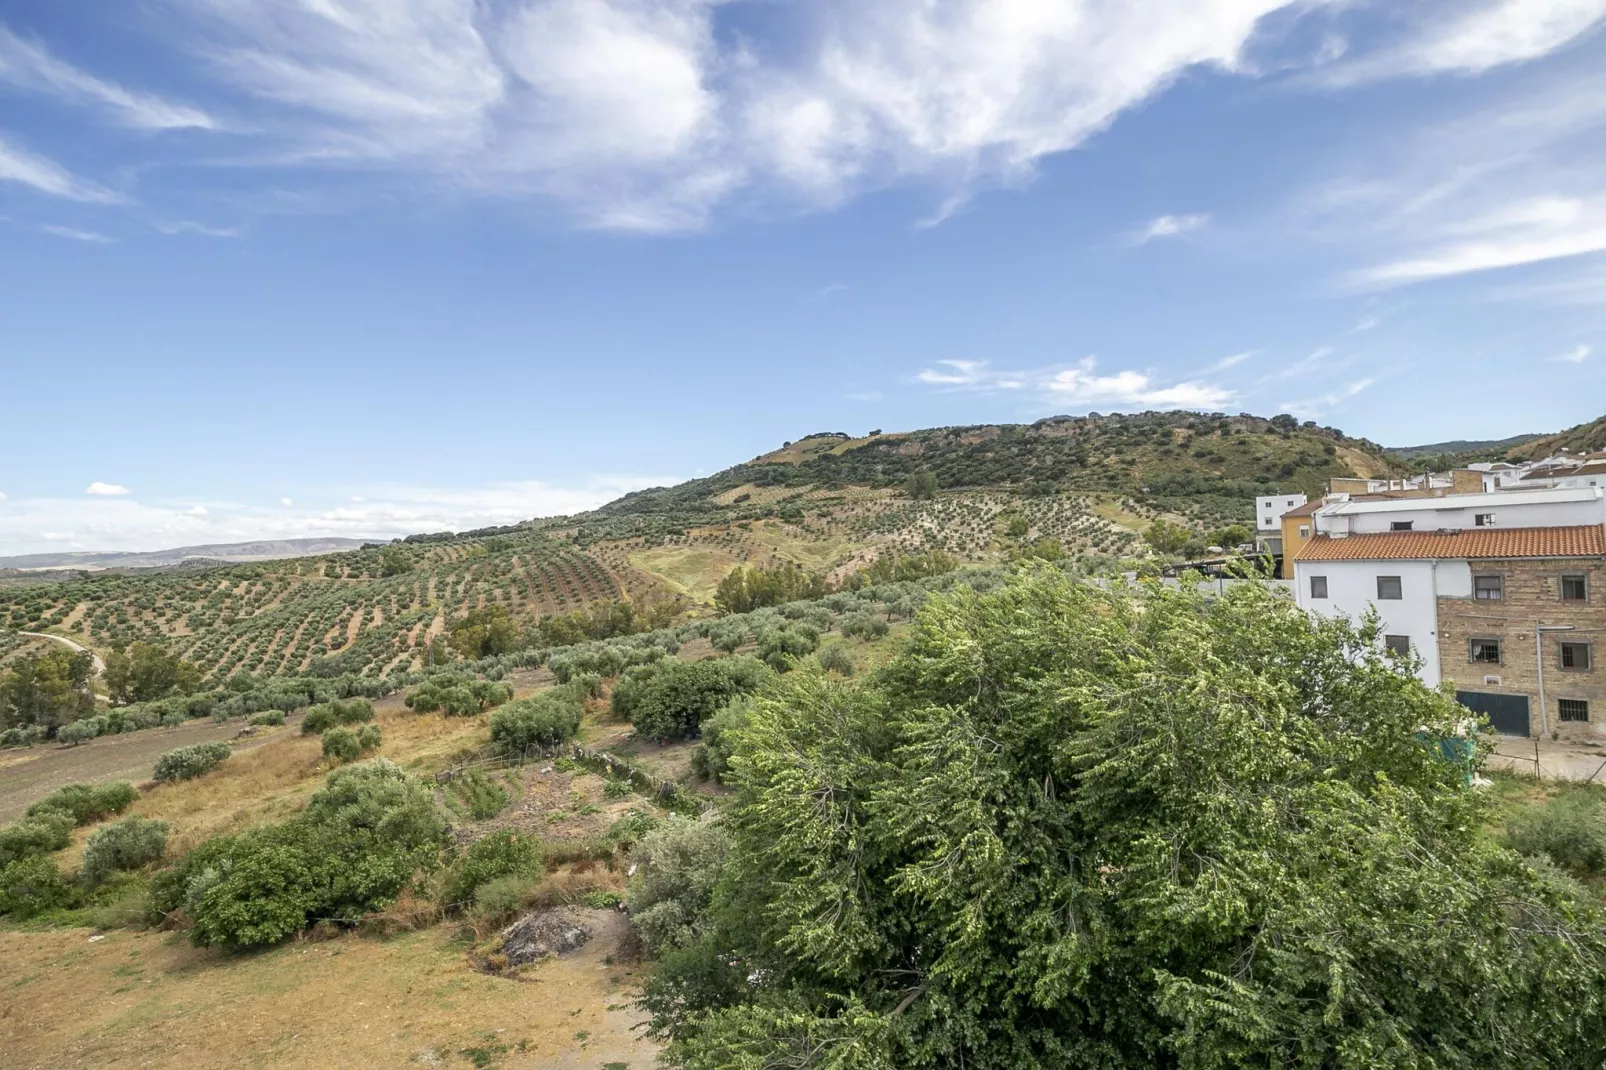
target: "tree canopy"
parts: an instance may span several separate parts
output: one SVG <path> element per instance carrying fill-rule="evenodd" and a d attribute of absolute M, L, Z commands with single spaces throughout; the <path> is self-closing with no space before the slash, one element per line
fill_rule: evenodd
<path fill-rule="evenodd" d="M 648 984 L 646 1002 L 674 1063 L 699 1070 L 777 1066 L 850 1068 L 1275 1067 L 1596 1067 L 1606 1018 L 1606 947 L 1601 918 L 1569 890 L 1484 834 L 1488 804 L 1433 741 L 1460 732 L 1465 710 L 1390 664 L 1371 625 L 1310 620 L 1282 596 L 1245 583 L 1216 598 L 1152 585 L 1108 592 L 1043 568 L 985 596 L 962 589 L 929 601 L 898 658 L 859 684 L 801 671 L 754 701 L 726 775 L 738 791 L 722 822 L 730 841 L 709 903 Z"/>

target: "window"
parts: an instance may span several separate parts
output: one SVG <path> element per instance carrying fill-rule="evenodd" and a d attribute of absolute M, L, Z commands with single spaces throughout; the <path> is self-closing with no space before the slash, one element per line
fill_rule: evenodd
<path fill-rule="evenodd" d="M 1400 576 L 1377 576 L 1377 599 L 1382 600 L 1402 600 L 1402 582 Z"/>
<path fill-rule="evenodd" d="M 1393 521 L 1390 525 L 1390 530 L 1398 532 L 1401 531 L 1409 531 L 1413 529 L 1414 521 Z"/>
<path fill-rule="evenodd" d="M 1391 653 L 1408 657 L 1411 651 L 1411 646 L 1409 636 L 1401 635 L 1384 635 L 1384 647 Z"/>
<path fill-rule="evenodd" d="M 1476 663 L 1501 664 L 1500 640 L 1493 638 L 1470 638 L 1469 643 L 1469 661 Z"/>
<path fill-rule="evenodd" d="M 1498 575 L 1482 575 L 1473 577 L 1473 587 L 1475 600 L 1501 600 L 1503 596 L 1503 577 Z"/>
<path fill-rule="evenodd" d="M 1563 669 L 1587 670 L 1592 667 L 1592 653 L 1590 644 L 1579 642 L 1562 642 L 1560 646 L 1560 664 Z"/>
<path fill-rule="evenodd" d="M 1300 538 L 1306 538 L 1310 537 L 1310 529 L 1309 525 L 1298 525 L 1298 534 Z"/>
<path fill-rule="evenodd" d="M 1585 722 L 1589 720 L 1588 702 L 1584 700 L 1568 699 L 1560 699 L 1558 703 L 1559 711 L 1559 719 L 1564 722 L 1570 721 Z"/>
<path fill-rule="evenodd" d="M 1293 508 L 1295 504 L 1293 499 L 1289 499 L 1286 504 L 1288 508 Z"/>
<path fill-rule="evenodd" d="M 1328 585 L 1327 576 L 1310 576 L 1310 597 L 1315 598 L 1326 599 L 1328 596 Z"/>
<path fill-rule="evenodd" d="M 1583 575 L 1563 575 L 1560 580 L 1560 587 L 1561 601 L 1587 601 L 1587 577 Z"/>
<path fill-rule="evenodd" d="M 1475 526 L 1483 527 L 1488 526 L 1493 526 L 1494 520 L 1494 514 L 1490 513 L 1480 513 L 1474 515 L 1474 520 Z"/>

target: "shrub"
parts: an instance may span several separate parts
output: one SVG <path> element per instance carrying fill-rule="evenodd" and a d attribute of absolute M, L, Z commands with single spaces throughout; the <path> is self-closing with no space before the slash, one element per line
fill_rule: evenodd
<path fill-rule="evenodd" d="M 1506 837 L 1511 846 L 1524 855 L 1545 858 L 1578 879 L 1606 874 L 1606 817 L 1598 800 L 1584 791 L 1574 791 L 1540 805 L 1529 808 L 1511 819 L 1507 824 Z"/>
<path fill-rule="evenodd" d="M 152 909 L 165 915 L 183 907 L 195 921 L 190 938 L 201 946 L 248 947 L 275 943 L 305 928 L 313 919 L 349 922 L 390 905 L 420 869 L 434 868 L 447 833 L 428 790 L 388 761 L 377 759 L 332 771 L 299 816 L 281 824 L 208 840 L 152 882 Z"/>
<path fill-rule="evenodd" d="M 45 738 L 46 730 L 43 725 L 28 725 L 9 728 L 0 733 L 0 747 L 29 747 Z"/>
<path fill-rule="evenodd" d="M 322 752 L 324 756 L 343 763 L 356 760 L 360 755 L 362 749 L 357 734 L 345 727 L 334 727 L 325 731 L 322 736 Z"/>
<path fill-rule="evenodd" d="M 671 817 L 667 822 L 643 835 L 631 851 L 630 860 L 636 871 L 628 890 L 629 911 L 649 954 L 657 956 L 670 949 L 687 946 L 695 940 L 700 930 L 699 918 L 706 911 L 726 857 L 729 839 L 718 821 Z"/>
<path fill-rule="evenodd" d="M 68 814 L 75 824 L 81 826 L 91 824 L 124 811 L 139 797 L 137 789 L 128 781 L 118 781 L 100 785 L 82 783 L 66 785 L 28 808 L 27 815 L 33 816 L 52 811 Z"/>
<path fill-rule="evenodd" d="M 760 658 L 778 672 L 784 672 L 790 669 L 798 659 L 808 655 L 818 648 L 820 640 L 820 631 L 811 624 L 797 622 L 766 629 L 759 638 L 757 654 Z"/>
<path fill-rule="evenodd" d="M 539 841 L 518 832 L 504 829 L 492 833 L 472 843 L 452 867 L 442 893 L 444 906 L 459 906 L 475 899 L 476 890 L 494 879 L 513 876 L 526 878 L 541 873 L 542 857 Z"/>
<path fill-rule="evenodd" d="M 506 788 L 474 769 L 452 779 L 448 789 L 450 797 L 461 801 L 467 808 L 471 817 L 477 820 L 483 820 L 496 816 L 508 805 L 511 799 Z"/>
<path fill-rule="evenodd" d="M 252 715 L 248 720 L 248 725 L 273 727 L 285 725 L 286 716 L 282 710 L 269 710 Z"/>
<path fill-rule="evenodd" d="M 440 711 L 448 715 L 461 716 L 473 715 L 511 700 L 514 691 L 510 684 L 500 681 L 473 679 L 463 673 L 439 673 L 405 695 L 404 702 L 409 708 L 421 713 Z"/>
<path fill-rule="evenodd" d="M 733 653 L 748 640 L 747 628 L 740 624 L 731 622 L 718 624 L 710 630 L 708 638 L 712 647 L 716 650 L 729 654 Z"/>
<path fill-rule="evenodd" d="M 479 886 L 474 893 L 473 899 L 477 912 L 488 917 L 505 917 L 522 909 L 529 898 L 536 882 L 535 877 L 515 874 L 494 878 Z"/>
<path fill-rule="evenodd" d="M 0 866 L 6 866 L 17 861 L 63 849 L 71 842 L 71 830 L 75 823 L 70 815 L 57 811 L 46 811 L 0 828 Z"/>
<path fill-rule="evenodd" d="M 376 749 L 381 745 L 382 735 L 380 727 L 376 724 L 366 724 L 358 731 L 357 740 L 361 750 L 365 752 Z"/>
<path fill-rule="evenodd" d="M 58 742 L 74 745 L 96 738 L 106 732 L 106 720 L 102 717 L 97 716 L 80 719 L 61 726 L 57 731 L 56 738 Z"/>
<path fill-rule="evenodd" d="M 86 842 L 80 877 L 91 887 L 99 884 L 113 872 L 137 869 L 160 859 L 165 849 L 169 828 L 166 822 L 134 816 L 91 833 Z"/>
<path fill-rule="evenodd" d="M 841 634 L 847 638 L 877 639 L 886 635 L 890 627 L 885 619 L 868 612 L 857 612 L 843 618 L 840 628 Z"/>
<path fill-rule="evenodd" d="M 606 839 L 621 846 L 627 847 L 636 842 L 660 824 L 659 820 L 648 813 L 638 809 L 631 809 L 613 823 L 609 828 L 606 835 Z"/>
<path fill-rule="evenodd" d="M 203 775 L 215 768 L 231 755 L 232 751 L 228 743 L 220 741 L 213 741 L 173 749 L 161 755 L 155 764 L 154 779 L 159 782 L 171 782 L 192 779 Z"/>
<path fill-rule="evenodd" d="M 817 655 L 820 666 L 827 671 L 835 672 L 843 676 L 852 676 L 856 670 L 856 664 L 852 654 L 847 648 L 839 644 L 834 644 L 822 648 Z"/>
<path fill-rule="evenodd" d="M 632 721 L 638 733 L 648 738 L 663 740 L 694 737 L 703 721 L 737 695 L 756 691 L 771 675 L 763 664 L 750 657 L 731 657 L 693 662 L 676 662 L 668 665 L 644 685 L 635 705 Z"/>
<path fill-rule="evenodd" d="M 503 706 L 494 712 L 491 719 L 491 741 L 502 754 L 512 757 L 521 757 L 537 749 L 555 746 L 572 737 L 578 730 L 582 713 L 579 701 L 571 695 L 552 689 Z"/>
<path fill-rule="evenodd" d="M 352 725 L 372 721 L 374 716 L 373 707 L 368 700 L 359 698 L 336 700 L 310 707 L 307 711 L 301 724 L 301 731 L 303 735 L 321 734 L 331 727 Z"/>
<path fill-rule="evenodd" d="M 46 855 L 34 855 L 0 867 L 0 913 L 18 920 L 23 920 L 50 910 L 70 908 L 76 904 L 78 897 L 77 889 L 61 875 L 54 861 Z"/>
<path fill-rule="evenodd" d="M 729 760 L 735 746 L 735 731 L 745 725 L 751 717 L 752 700 L 744 697 L 736 699 L 704 722 L 702 729 L 702 743 L 692 755 L 693 770 L 700 776 L 722 782 L 729 765 Z"/>

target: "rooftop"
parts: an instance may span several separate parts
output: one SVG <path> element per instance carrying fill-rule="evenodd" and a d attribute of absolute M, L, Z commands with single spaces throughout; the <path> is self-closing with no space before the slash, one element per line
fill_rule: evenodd
<path fill-rule="evenodd" d="M 1440 532 L 1420 531 L 1353 535 L 1337 538 L 1320 534 L 1300 548 L 1293 558 L 1297 561 L 1344 560 L 1553 558 L 1570 558 L 1606 555 L 1606 525 L 1496 529 L 1490 528 Z"/>
<path fill-rule="evenodd" d="M 1581 487 L 1450 495 L 1436 497 L 1388 499 L 1362 501 L 1354 500 L 1331 503 L 1321 511 L 1326 515 L 1350 515 L 1360 513 L 1431 510 L 1488 509 L 1516 505 L 1584 502 L 1598 500 L 1602 497 L 1602 488 Z"/>

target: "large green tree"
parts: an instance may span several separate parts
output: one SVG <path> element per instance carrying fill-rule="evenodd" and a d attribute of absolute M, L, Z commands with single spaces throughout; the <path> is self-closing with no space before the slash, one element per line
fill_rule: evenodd
<path fill-rule="evenodd" d="M 115 650 L 107 656 L 104 677 L 112 701 L 122 704 L 155 700 L 174 694 L 191 694 L 200 686 L 200 672 L 193 664 L 150 643 L 135 642 L 125 650 Z"/>
<path fill-rule="evenodd" d="M 94 697 L 91 689 L 92 659 L 90 654 L 57 648 L 35 656 L 18 658 L 7 671 L 0 672 L 0 727 L 27 725 L 57 726 L 94 713 Z"/>
<path fill-rule="evenodd" d="M 1433 741 L 1455 734 L 1465 711 L 1396 668 L 1380 651 L 1371 628 L 1309 619 L 1284 598 L 1248 583 L 1217 599 L 1157 586 L 1107 592 L 1044 569 L 983 597 L 964 590 L 930 600 L 900 657 L 860 686 L 802 672 L 755 703 L 731 763 L 738 794 L 725 819 L 731 841 L 717 891 L 690 944 L 668 951 L 646 994 L 672 1062 L 702 1070 L 769 1067 L 908 1068 L 1189 1067 L 1599 1067 L 1606 1026 L 1606 945 L 1600 916 L 1483 832 L 1487 803 Z"/>

